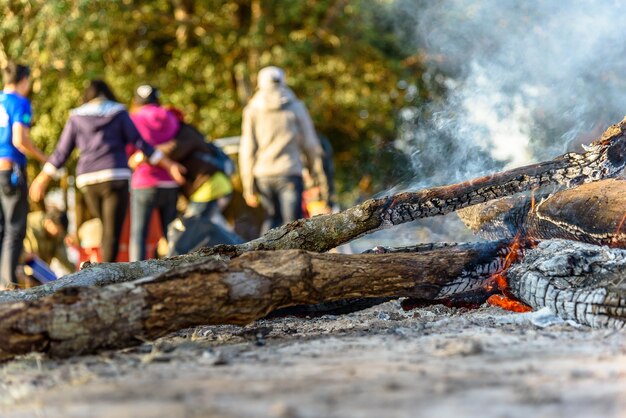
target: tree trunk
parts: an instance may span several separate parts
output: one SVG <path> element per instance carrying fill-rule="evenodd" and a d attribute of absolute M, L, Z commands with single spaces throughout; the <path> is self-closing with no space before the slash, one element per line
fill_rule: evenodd
<path fill-rule="evenodd" d="M 484 301 L 488 296 L 489 276 L 502 264 L 493 260 L 503 257 L 504 243 L 494 242 L 458 245 L 414 253 L 368 254 L 359 255 L 319 254 L 296 250 L 268 252 L 250 252 L 231 260 L 210 260 L 175 269 L 160 276 L 97 288 L 65 288 L 52 295 L 32 301 L 0 303 L 0 360 L 33 351 L 46 352 L 55 356 L 67 356 L 109 348 L 127 347 L 184 328 L 201 324 L 247 324 L 281 307 L 363 297 L 409 296 L 425 300 L 440 300 L 459 296 Z"/>
<path fill-rule="evenodd" d="M 626 250 L 618 249 L 562 240 L 553 240 L 540 243 L 538 247 L 527 252 L 521 263 L 515 265 L 507 272 L 508 284 L 512 293 L 522 301 L 536 309 L 548 307 L 559 317 L 594 327 L 623 328 L 626 322 Z"/>

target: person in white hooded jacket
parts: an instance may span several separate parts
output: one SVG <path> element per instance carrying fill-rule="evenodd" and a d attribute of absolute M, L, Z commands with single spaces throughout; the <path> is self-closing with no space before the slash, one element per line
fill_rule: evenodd
<path fill-rule="evenodd" d="M 245 108 L 243 113 L 242 132 L 239 154 L 239 166 L 244 198 L 249 206 L 256 207 L 259 203 L 256 192 L 260 194 L 260 202 L 266 212 L 267 216 L 262 232 L 274 228 L 303 217 L 302 206 L 303 179 L 302 174 L 304 166 L 308 169 L 315 185 L 320 186 L 320 200 L 328 202 L 328 185 L 322 162 L 323 151 L 306 107 L 285 84 L 285 75 L 283 69 L 271 66 L 262 69 L 258 75 L 258 89 Z"/>

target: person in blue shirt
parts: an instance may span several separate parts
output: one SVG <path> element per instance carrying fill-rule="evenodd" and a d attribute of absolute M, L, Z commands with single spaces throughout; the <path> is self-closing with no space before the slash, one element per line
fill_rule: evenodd
<path fill-rule="evenodd" d="M 26 154 L 44 163 L 48 157 L 31 141 L 30 132 L 32 114 L 30 102 L 27 98 L 30 88 L 30 68 L 10 61 L 2 70 L 4 86 L 3 90 L 0 94 L 0 290 L 11 290 L 17 285 L 16 270 L 18 260 L 22 252 L 29 208 L 28 201 L 28 191 L 26 177 Z"/>

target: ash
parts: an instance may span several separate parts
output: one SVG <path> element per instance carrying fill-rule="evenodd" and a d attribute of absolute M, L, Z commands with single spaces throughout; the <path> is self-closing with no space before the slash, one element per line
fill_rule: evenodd
<path fill-rule="evenodd" d="M 135 348 L 60 361 L 31 354 L 0 366 L 0 416 L 5 418 L 30 417 L 62 418 L 85 417 L 336 417 L 435 417 L 439 416 L 506 417 L 548 416 L 553 417 L 623 416 L 626 403 L 626 346 L 623 332 L 591 329 L 559 320 L 547 310 L 518 315 L 487 306 L 472 310 L 435 305 L 406 312 L 396 300 L 353 314 L 312 318 L 283 318 L 258 321 L 245 327 L 217 326 L 192 328 Z"/>

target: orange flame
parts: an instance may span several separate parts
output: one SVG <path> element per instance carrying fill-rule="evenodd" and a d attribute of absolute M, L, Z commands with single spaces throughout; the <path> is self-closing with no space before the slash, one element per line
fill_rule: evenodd
<path fill-rule="evenodd" d="M 503 295 L 498 294 L 494 294 L 489 297 L 487 301 L 490 305 L 497 306 L 503 309 L 514 312 L 522 313 L 532 311 L 531 307 L 519 301 L 515 300 Z"/>
<path fill-rule="evenodd" d="M 615 235 L 612 240 L 612 246 L 617 247 L 619 246 L 619 238 L 621 231 L 623 227 L 626 222 L 626 213 L 624 213 L 624 215 L 621 220 L 616 231 Z"/>
<path fill-rule="evenodd" d="M 531 194 L 531 213 L 535 211 L 536 204 L 535 191 L 538 189 L 534 188 L 536 189 L 532 189 Z"/>
<path fill-rule="evenodd" d="M 497 294 L 491 295 L 487 301 L 490 305 L 498 306 L 504 309 L 515 312 L 527 312 L 532 310 L 532 308 L 519 301 L 515 300 L 508 292 L 508 283 L 505 274 L 512 264 L 521 258 L 522 240 L 520 232 L 518 232 L 509 247 L 509 252 L 504 261 L 502 268 L 490 276 L 489 284 L 485 287 L 488 291 L 492 291 L 495 287 L 503 294 Z"/>

